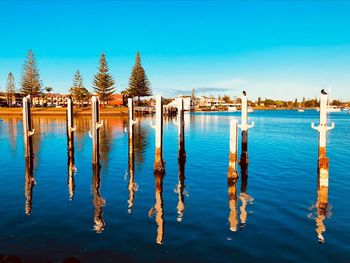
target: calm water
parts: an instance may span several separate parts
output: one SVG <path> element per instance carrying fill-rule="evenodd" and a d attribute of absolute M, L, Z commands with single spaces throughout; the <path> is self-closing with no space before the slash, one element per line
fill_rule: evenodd
<path fill-rule="evenodd" d="M 143 261 L 227 262 L 232 261 L 285 261 L 350 262 L 350 202 L 350 115 L 343 113 L 330 114 L 330 119 L 336 126 L 328 135 L 328 154 L 330 165 L 329 198 L 327 213 L 320 213 L 315 207 L 317 200 L 317 132 L 311 129 L 310 122 L 318 122 L 318 113 L 314 111 L 263 111 L 250 115 L 250 120 L 255 120 L 255 127 L 249 130 L 249 157 L 248 178 L 242 182 L 241 172 L 236 186 L 228 187 L 227 174 L 229 150 L 229 121 L 233 118 L 240 119 L 239 113 L 206 113 L 186 114 L 186 148 L 187 158 L 183 174 L 179 172 L 177 156 L 177 127 L 172 120 L 166 120 L 164 126 L 164 159 L 166 163 L 166 173 L 162 182 L 157 181 L 153 173 L 154 151 L 154 130 L 150 127 L 148 118 L 141 119 L 135 128 L 135 153 L 134 172 L 129 173 L 127 122 L 125 118 L 104 118 L 105 125 L 101 133 L 101 170 L 94 172 L 91 165 L 91 140 L 88 134 L 90 123 L 88 118 L 76 118 L 77 130 L 75 134 L 75 173 L 69 172 L 65 124 L 64 118 L 33 118 L 35 133 L 33 139 L 35 156 L 34 160 L 33 178 L 26 167 L 23 150 L 22 120 L 13 118 L 1 118 L 0 129 L 0 255 L 16 255 L 26 262 L 60 262 L 73 257 L 84 262 L 100 262 L 122 260 L 126 262 Z M 318 243 L 318 232 L 324 236 L 325 244 Z M 237 189 L 237 199 L 232 195 Z M 162 245 L 157 244 L 158 239 L 162 240 Z"/>

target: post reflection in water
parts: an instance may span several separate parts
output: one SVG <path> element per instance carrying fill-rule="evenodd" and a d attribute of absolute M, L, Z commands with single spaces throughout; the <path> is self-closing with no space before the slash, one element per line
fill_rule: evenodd
<path fill-rule="evenodd" d="M 32 209 L 32 203 L 33 189 L 35 184 L 35 180 L 33 174 L 33 158 L 29 157 L 30 158 L 26 158 L 26 162 L 25 179 L 25 214 L 27 215 L 31 215 Z"/>
<path fill-rule="evenodd" d="M 128 158 L 129 176 L 128 189 L 129 193 L 128 204 L 128 213 L 132 215 L 134 203 L 135 193 L 138 189 L 138 186 L 135 181 L 134 172 L 134 162 L 135 158 L 134 147 L 134 126 L 133 124 L 129 135 L 129 141 L 128 145 L 129 149 L 128 148 L 129 153 Z"/>
<path fill-rule="evenodd" d="M 77 170 L 76 169 L 75 165 L 74 150 L 74 145 L 71 146 L 73 147 L 68 147 L 68 169 L 68 177 L 67 184 L 68 186 L 69 200 L 73 200 L 75 187 L 74 178 L 75 175 Z"/>
<path fill-rule="evenodd" d="M 247 219 L 248 214 L 246 210 L 247 210 L 247 204 L 254 202 L 254 198 L 247 193 L 248 177 L 248 163 L 242 161 L 240 165 L 241 169 L 241 189 L 240 198 L 239 196 L 241 203 L 240 212 L 240 216 L 241 228 L 245 226 Z"/>
<path fill-rule="evenodd" d="M 178 161 L 178 183 L 177 188 L 178 198 L 177 211 L 178 215 L 177 220 L 178 222 L 182 222 L 184 214 L 185 206 L 185 191 L 184 193 L 185 187 L 185 175 L 184 171 L 185 169 L 185 165 L 186 159 L 184 158 L 179 158 Z"/>
<path fill-rule="evenodd" d="M 230 230 L 234 232 L 237 231 L 238 222 L 237 203 L 237 183 L 238 177 L 228 176 L 228 186 L 229 204 L 230 212 L 228 220 L 229 220 L 230 228 Z"/>
<path fill-rule="evenodd" d="M 311 210 L 310 214 L 307 216 L 311 219 L 315 220 L 316 224 L 316 228 L 315 230 L 317 234 L 318 242 L 320 243 L 324 243 L 325 241 L 324 234 L 326 230 L 326 227 L 323 221 L 332 216 L 332 212 L 331 208 L 328 203 L 328 187 L 322 186 L 320 184 L 320 178 L 318 177 L 317 199 L 316 204 L 310 207 L 309 210 Z"/>
<path fill-rule="evenodd" d="M 151 217 L 155 214 L 155 219 L 157 226 L 157 232 L 156 243 L 159 244 L 163 244 L 164 228 L 163 207 L 163 180 L 165 175 L 165 171 L 161 169 L 160 170 L 156 170 L 154 171 L 155 183 L 155 195 L 156 201 L 155 206 L 151 208 L 148 214 L 150 218 Z"/>
<path fill-rule="evenodd" d="M 105 225 L 105 223 L 103 219 L 103 207 L 105 204 L 105 200 L 101 197 L 100 190 L 101 185 L 100 182 L 100 165 L 99 163 L 95 165 L 93 165 L 93 174 L 92 191 L 93 195 L 94 215 L 94 231 L 99 234 L 103 232 Z"/>

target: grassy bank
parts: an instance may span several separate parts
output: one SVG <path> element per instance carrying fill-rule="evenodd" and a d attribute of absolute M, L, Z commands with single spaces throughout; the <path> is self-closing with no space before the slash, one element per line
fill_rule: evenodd
<path fill-rule="evenodd" d="M 66 114 L 66 108 L 37 108 L 33 107 L 31 112 L 33 116 L 65 116 Z M 100 113 L 103 116 L 123 116 L 128 114 L 128 108 L 126 107 L 121 107 L 117 108 L 101 108 Z M 0 116 L 21 116 L 22 114 L 22 108 L 0 108 Z M 91 116 L 91 109 L 89 108 L 74 108 L 74 115 L 77 116 Z"/>

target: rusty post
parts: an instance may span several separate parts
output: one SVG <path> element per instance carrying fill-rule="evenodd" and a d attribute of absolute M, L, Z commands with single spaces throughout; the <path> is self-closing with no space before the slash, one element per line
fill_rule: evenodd
<path fill-rule="evenodd" d="M 243 91 L 243 94 L 241 98 L 241 124 L 238 126 L 241 128 L 242 132 L 242 136 L 241 163 L 248 163 L 248 129 L 253 127 L 254 126 L 254 122 L 253 121 L 251 125 L 248 124 L 248 113 L 247 96 L 245 91 Z"/>
<path fill-rule="evenodd" d="M 68 161 L 68 180 L 67 180 L 69 196 L 69 200 L 72 200 L 74 196 L 74 190 L 75 186 L 74 179 L 74 175 L 76 171 L 75 165 L 74 154 L 74 132 L 75 130 L 73 116 L 73 102 L 71 98 L 68 98 L 67 102 L 66 123 L 67 139 Z"/>
<path fill-rule="evenodd" d="M 233 119 L 230 122 L 230 147 L 229 160 L 228 177 L 235 178 L 239 177 L 238 176 L 237 169 L 237 155 L 238 135 L 238 125 L 237 120 Z"/>
<path fill-rule="evenodd" d="M 185 129 L 184 116 L 184 102 L 183 98 L 179 98 L 178 101 L 178 113 L 177 111 L 178 117 L 178 124 L 177 122 L 178 128 L 178 158 L 180 159 L 184 159 L 186 158 L 185 145 L 185 139 L 184 132 L 185 134 L 184 127 Z"/>
<path fill-rule="evenodd" d="M 67 132 L 68 146 L 68 151 L 71 152 L 74 147 L 74 132 L 75 130 L 73 116 L 73 102 L 71 98 L 68 98 L 67 104 L 66 121 Z"/>
<path fill-rule="evenodd" d="M 31 109 L 30 101 L 30 97 L 28 96 L 23 98 L 22 103 L 23 101 L 23 108 L 22 112 L 23 118 L 23 132 L 24 140 L 25 154 L 25 158 L 33 158 L 33 152 L 32 137 L 31 137 L 34 133 L 34 129 L 32 129 Z"/>
<path fill-rule="evenodd" d="M 329 170 L 328 163 L 328 159 L 326 155 L 326 149 L 327 143 L 326 138 L 327 132 L 335 127 L 334 123 L 331 124 L 331 126 L 327 126 L 327 116 L 328 98 L 328 94 L 326 93 L 322 90 L 320 100 L 320 119 L 319 126 L 316 127 L 312 122 L 311 127 L 319 132 L 318 149 L 318 170 L 320 187 L 328 187 L 328 175 L 329 177 L 328 170 Z"/>
<path fill-rule="evenodd" d="M 92 158 L 92 164 L 95 165 L 99 165 L 99 157 L 100 159 L 99 152 L 99 130 L 103 125 L 103 121 L 100 121 L 100 110 L 99 99 L 97 96 L 93 96 L 92 99 L 92 126 L 90 134 L 90 137 L 92 137 L 92 149 L 93 153 Z"/>
<path fill-rule="evenodd" d="M 163 100 L 162 96 L 158 95 L 157 94 L 156 101 L 156 123 L 155 127 L 156 131 L 156 149 L 155 158 L 154 169 L 159 171 L 164 170 L 163 151 Z"/>

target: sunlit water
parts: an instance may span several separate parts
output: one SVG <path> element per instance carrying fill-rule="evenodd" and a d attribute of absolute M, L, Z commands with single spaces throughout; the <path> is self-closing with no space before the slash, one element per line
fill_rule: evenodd
<path fill-rule="evenodd" d="M 320 213 L 317 208 L 317 132 L 310 127 L 310 122 L 318 122 L 318 114 L 315 110 L 299 113 L 295 111 L 258 111 L 248 117 L 255 122 L 255 127 L 249 130 L 249 155 L 248 178 L 242 185 L 240 169 L 236 188 L 228 185 L 227 174 L 229 151 L 229 121 L 233 118 L 240 119 L 239 113 L 206 113 L 186 114 L 185 142 L 187 157 L 183 175 L 178 171 L 177 146 L 177 127 L 172 120 L 164 120 L 164 156 L 166 172 L 160 190 L 153 172 L 155 145 L 155 132 L 150 126 L 150 118 L 142 118 L 135 126 L 135 160 L 133 177 L 129 176 L 127 118 L 104 118 L 105 125 L 101 132 L 101 161 L 100 180 L 96 180 L 91 164 L 91 140 L 89 136 L 90 118 L 76 118 L 74 173 L 69 173 L 65 119 L 61 118 L 33 118 L 35 132 L 33 139 L 35 156 L 34 161 L 33 177 L 26 175 L 21 118 L 0 118 L 0 255 L 16 255 L 24 261 L 45 262 L 49 261 L 60 262 L 73 257 L 84 262 L 99 262 L 120 260 L 124 262 L 145 261 L 225 262 L 232 261 L 284 261 L 350 262 L 350 201 L 350 115 L 343 112 L 330 114 L 330 121 L 335 122 L 335 129 L 329 132 L 327 150 L 330 166 L 329 195 L 327 213 Z M 323 236 L 325 243 L 319 243 L 318 233 Z M 158 238 L 162 239 L 161 245 L 157 244 Z"/>

